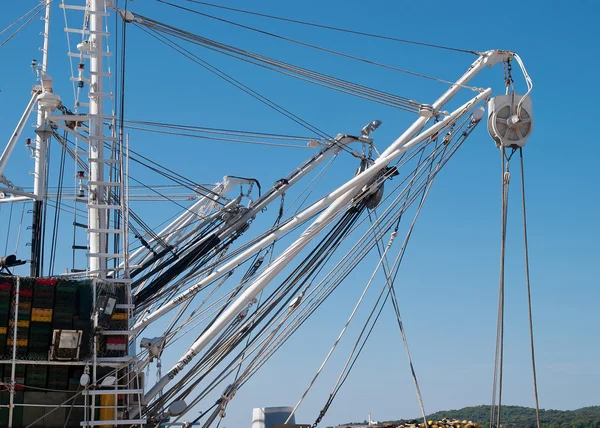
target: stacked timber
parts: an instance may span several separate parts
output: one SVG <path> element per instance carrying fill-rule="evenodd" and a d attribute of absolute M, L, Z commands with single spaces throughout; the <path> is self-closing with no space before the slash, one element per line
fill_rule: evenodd
<path fill-rule="evenodd" d="M 428 420 L 428 424 L 426 426 L 423 422 L 419 422 L 416 420 L 408 421 L 401 423 L 398 425 L 393 424 L 389 424 L 378 427 L 379 428 L 482 428 L 482 424 L 468 420 L 464 420 L 452 419 L 444 418 L 444 419 L 437 421 Z"/>

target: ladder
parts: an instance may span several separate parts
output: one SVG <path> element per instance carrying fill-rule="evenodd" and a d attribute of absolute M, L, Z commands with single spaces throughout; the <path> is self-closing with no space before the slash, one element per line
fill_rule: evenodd
<path fill-rule="evenodd" d="M 89 103 L 83 103 L 76 99 L 76 107 L 87 107 L 89 112 L 85 115 L 63 116 L 63 120 L 69 121 L 81 130 L 87 128 L 88 134 L 87 138 L 77 138 L 75 152 L 75 200 L 73 256 L 73 272 L 79 272 L 102 278 L 119 278 L 120 283 L 128 278 L 127 241 L 127 210 L 124 203 L 125 190 L 123 180 L 124 174 L 123 149 L 116 132 L 117 119 L 114 113 L 114 103 L 111 115 L 106 113 L 107 108 L 114 98 L 110 80 L 112 76 L 109 64 L 102 60 L 111 56 L 106 39 L 109 35 L 106 23 L 108 1 L 104 0 L 95 0 L 83 5 L 74 5 L 60 4 L 61 9 L 84 12 L 87 24 L 82 28 L 64 28 L 67 35 L 75 34 L 81 36 L 81 43 L 77 44 L 78 52 L 69 52 L 68 55 L 79 60 L 77 67 L 78 75 L 71 78 L 77 85 L 78 93 L 87 86 Z M 75 263 L 84 261 L 75 255 L 81 251 L 85 252 L 87 269 L 75 269 Z M 77 209 L 87 212 L 87 221 L 78 218 Z M 81 233 L 81 229 L 85 229 L 87 242 L 82 245 Z M 89 72 L 85 71 L 89 62 Z"/>
<path fill-rule="evenodd" d="M 89 102 L 85 103 L 76 99 L 76 108 L 87 108 L 87 113 L 82 115 L 77 111 L 75 115 L 62 117 L 66 125 L 70 123 L 77 140 L 75 151 L 75 207 L 87 212 L 87 220 L 79 219 L 75 208 L 73 251 L 85 251 L 86 269 L 79 270 L 91 277 L 95 277 L 93 284 L 93 294 L 98 297 L 98 281 L 118 287 L 124 287 L 125 302 L 116 305 L 116 309 L 127 309 L 127 320 L 133 319 L 133 306 L 129 276 L 127 189 L 125 185 L 124 145 L 117 134 L 117 118 L 114 112 L 114 95 L 111 88 L 112 73 L 107 59 L 111 56 L 108 47 L 107 7 L 113 6 L 111 0 L 87 0 L 84 5 L 60 5 L 62 9 L 84 13 L 83 28 L 65 28 L 66 36 L 75 35 L 81 38 L 81 43 L 77 44 L 77 52 L 68 52 L 69 57 L 78 59 L 77 76 L 71 77 L 78 89 L 77 93 L 86 89 Z M 108 388 L 100 386 L 85 392 L 90 411 L 80 425 L 85 427 L 102 426 L 142 426 L 147 422 L 143 419 L 130 419 L 126 410 L 117 405 L 117 397 L 122 394 L 126 395 L 129 401 L 125 407 L 130 409 L 130 402 L 136 403 L 140 415 L 144 393 L 143 382 L 130 379 L 126 382 L 116 380 L 113 386 Z M 98 335 L 94 342 L 94 357 L 91 365 L 93 382 L 97 380 L 98 367 L 127 363 L 123 370 L 135 371 L 131 357 L 98 357 Z M 104 417 L 98 418 L 95 413 L 97 395 L 105 405 Z M 102 331 L 104 336 L 109 335 L 134 336 L 130 330 Z M 81 232 L 85 232 L 87 239 L 84 246 Z M 72 259 L 82 261 L 83 256 L 77 257 Z M 126 342 L 129 349 L 130 340 Z"/>

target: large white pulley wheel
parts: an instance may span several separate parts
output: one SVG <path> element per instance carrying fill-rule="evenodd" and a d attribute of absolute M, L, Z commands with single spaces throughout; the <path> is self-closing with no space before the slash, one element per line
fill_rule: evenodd
<path fill-rule="evenodd" d="M 533 129 L 532 108 L 531 97 L 525 98 L 521 104 L 520 110 L 518 107 L 519 103 L 524 97 L 520 95 L 514 94 L 498 96 L 491 99 L 488 103 L 488 130 L 493 139 L 496 141 L 498 147 L 502 146 L 515 148 L 524 146 Z"/>

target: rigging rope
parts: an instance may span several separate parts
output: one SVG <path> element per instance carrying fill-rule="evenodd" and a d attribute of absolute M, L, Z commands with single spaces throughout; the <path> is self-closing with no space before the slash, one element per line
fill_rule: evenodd
<path fill-rule="evenodd" d="M 22 211 L 20 219 L 19 227 L 18 229 L 16 242 L 15 246 L 15 250 L 13 254 L 18 254 L 18 249 L 20 241 L 21 232 L 24 218 L 25 210 L 26 203 L 22 203 Z"/>
<path fill-rule="evenodd" d="M 363 327 L 330 395 L 326 403 L 320 412 L 318 417 L 313 425 L 316 426 L 322 419 L 349 375 L 368 340 L 391 294 L 394 304 L 394 308 L 402 336 L 410 367 L 421 411 L 426 426 L 427 422 L 425 411 L 421 394 L 413 364 L 399 311 L 399 307 L 396 301 L 394 283 L 406 250 L 407 245 L 426 198 L 436 175 L 432 175 L 427 181 L 427 185 L 423 190 L 422 197 L 410 227 L 407 233 L 403 243 L 391 269 L 389 267 L 386 256 L 383 268 L 385 273 L 385 283 L 377 300 Z M 364 339 L 362 338 L 373 316 L 386 289 L 387 293 L 379 310 Z M 397 233 L 407 201 L 405 201 L 393 232 Z M 432 174 L 433 161 L 433 157 L 430 162 L 429 174 Z M 474 128 L 473 126 L 469 131 L 462 135 L 465 139 Z M 378 243 L 377 248 L 380 255 L 382 254 L 380 249 L 377 235 L 374 236 Z M 420 164 L 424 147 L 420 150 L 421 156 L 418 163 Z M 444 145 L 444 149 L 441 153 L 445 153 L 447 145 Z M 413 180 L 416 176 L 416 170 L 414 175 Z M 438 170 L 441 164 L 438 163 Z M 376 225 L 372 223 L 374 229 Z"/>
<path fill-rule="evenodd" d="M 520 160 L 521 182 L 522 206 L 523 227 L 524 233 L 524 247 L 525 267 L 527 291 L 528 307 L 529 329 L 531 353 L 533 382 L 534 393 L 536 408 L 536 416 L 537 428 L 541 428 L 537 383 L 533 329 L 533 323 L 531 299 L 530 274 L 529 269 L 529 257 L 527 231 L 526 209 L 525 194 L 525 187 L 524 166 L 522 148 L 519 148 Z"/>
<path fill-rule="evenodd" d="M 508 198 L 510 179 L 510 159 L 516 150 L 514 148 L 510 156 L 506 155 L 505 147 L 501 146 L 502 179 L 501 224 L 501 239 L 500 262 L 499 285 L 498 308 L 498 313 L 494 370 L 491 411 L 490 418 L 490 426 L 498 428 L 501 422 L 501 405 L 503 373 L 503 355 L 504 333 L 504 303 L 505 291 L 504 287 L 505 275 L 506 228 L 508 207 Z M 496 407 L 496 397 L 499 402 Z"/>
<path fill-rule="evenodd" d="M 248 377 L 252 376 L 266 361 L 289 337 L 301 324 L 305 320 L 307 316 L 311 313 L 317 308 L 319 304 L 318 304 L 307 309 L 306 316 L 298 322 L 294 323 L 281 334 L 280 333 L 281 339 L 273 345 L 273 347 L 261 358 L 261 362 L 255 359 L 256 363 L 256 367 L 252 369 L 252 372 L 248 374 Z M 341 279 L 345 278 L 352 269 L 351 268 L 344 271 Z M 467 136 L 469 132 L 461 133 L 463 134 L 457 132 L 455 135 Z M 359 242 L 368 244 L 372 240 L 366 240 L 364 239 Z M 454 146 L 456 147 L 452 150 L 451 149 L 449 156 L 453 154 L 458 146 Z M 431 176 L 435 175 L 439 169 L 439 168 L 431 172 Z M 440 168 L 448 160 L 444 159 L 440 165 Z M 196 402 L 202 398 L 202 393 L 200 394 L 195 402 Z M 240 384 L 243 385 L 248 380 L 246 379 Z M 189 373 L 194 373 L 196 369 L 194 369 Z M 361 257 L 357 257 L 358 260 L 363 258 Z M 256 336 L 256 337 L 260 337 L 260 333 Z M 206 389 L 204 395 L 208 393 Z M 322 296 L 328 296 L 330 293 L 327 294 Z M 272 322 L 276 319 L 272 318 Z M 197 365 L 196 367 L 198 368 L 201 366 Z M 177 389 L 176 385 L 173 389 Z M 214 388 L 210 386 L 206 388 Z M 232 370 L 235 371 L 235 366 Z M 228 372 L 232 374 L 232 371 Z M 393 220 L 395 223 L 395 218 Z M 356 266 L 356 263 L 353 265 Z M 269 325 L 270 323 L 266 324 Z M 248 370 L 245 371 L 248 372 Z"/>
<path fill-rule="evenodd" d="M 13 208 L 14 204 L 11 203 L 10 206 L 9 216 L 8 223 L 8 227 L 6 239 L 5 243 L 5 247 L 4 254 L 7 255 L 8 244 L 11 230 L 12 218 Z"/>
<path fill-rule="evenodd" d="M 0 36 L 3 34 L 23 19 L 28 15 L 33 12 L 38 8 L 42 6 L 45 2 L 45 0 L 42 0 L 35 6 L 28 11 L 19 18 L 9 25 L 4 29 L 0 32 Z"/>
<path fill-rule="evenodd" d="M 10 35 L 8 37 L 4 42 L 0 43 L 0 48 L 7 43 L 24 28 L 35 18 L 43 11 L 45 10 L 45 6 L 46 0 L 44 0 L 38 5 L 34 9 L 42 5 L 35 14 L 34 14 L 24 23 Z M 0 33 L 0 35 L 22 19 L 32 11 L 28 11 L 24 16 L 20 18 Z"/>
<path fill-rule="evenodd" d="M 477 55 L 481 55 L 479 51 L 469 50 L 415 41 L 380 35 L 337 27 L 319 24 L 298 20 L 250 11 L 196 0 L 184 0 L 193 3 L 236 12 L 278 20 L 298 24 L 319 28 L 340 32 L 364 36 L 374 38 L 397 42 L 433 48 Z"/>
<path fill-rule="evenodd" d="M 298 145 L 274 143 L 255 141 L 251 141 L 239 139 L 228 138 L 208 136 L 198 135 L 187 133 L 170 131 L 150 129 L 136 126 L 126 125 L 126 128 L 146 132 L 158 133 L 168 135 L 188 137 L 223 142 L 240 143 L 245 144 L 287 148 L 304 149 L 310 148 L 305 145 Z"/>
<path fill-rule="evenodd" d="M 314 384 L 327 363 L 342 338 L 355 315 L 372 283 L 383 262 L 384 258 L 391 247 L 397 235 L 397 232 L 392 232 L 386 247 L 383 252 L 373 272 L 355 306 L 330 350 L 305 391 L 284 423 L 287 424 L 295 413 Z"/>
<path fill-rule="evenodd" d="M 324 138 L 332 139 L 332 137 L 279 105 L 243 84 L 196 55 L 166 37 L 161 35 L 155 30 L 150 30 L 137 25 L 140 29 L 167 46 L 191 60 L 197 64 L 251 96 L 271 108 L 312 132 L 314 132 Z"/>
<path fill-rule="evenodd" d="M 124 124 L 131 123 L 141 125 L 145 125 L 178 129 L 187 130 L 192 130 L 196 132 L 210 133 L 226 135 L 240 136 L 261 138 L 265 139 L 288 140 L 306 141 L 315 137 L 271 133 L 236 130 L 230 129 L 203 127 L 191 125 L 172 124 L 170 123 L 132 120 L 124 120 Z"/>
<path fill-rule="evenodd" d="M 145 26 L 149 29 L 181 39 L 219 53 L 286 75 L 334 90 L 361 98 L 407 111 L 417 113 L 420 103 L 407 98 L 385 92 L 320 73 L 248 51 L 209 39 L 201 36 L 140 15 L 136 15 L 137 19 L 136 24 Z"/>
<path fill-rule="evenodd" d="M 289 42 L 297 44 L 317 50 L 332 54 L 357 61 L 411 75 L 451 85 L 455 84 L 453 82 L 437 78 L 388 65 L 374 61 L 347 54 L 341 52 L 289 38 L 253 27 L 245 25 L 216 16 L 207 14 L 162 0 L 155 0 L 161 3 L 205 17 L 252 31 Z M 475 90 L 475 88 L 467 87 L 470 89 Z"/>
<path fill-rule="evenodd" d="M 66 154 L 66 150 L 65 146 L 61 145 L 62 148 L 60 161 L 56 205 L 54 213 L 52 237 L 51 242 L 50 257 L 48 273 L 49 277 L 53 275 L 56 258 L 56 249 L 58 238 L 59 224 L 62 202 L 62 195 L 64 178 Z"/>

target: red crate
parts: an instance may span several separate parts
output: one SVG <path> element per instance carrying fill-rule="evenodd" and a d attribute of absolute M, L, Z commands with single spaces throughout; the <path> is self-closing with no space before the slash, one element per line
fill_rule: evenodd
<path fill-rule="evenodd" d="M 54 278 L 36 278 L 35 280 L 35 284 L 37 285 L 54 286 L 56 285 L 56 279 Z"/>
<path fill-rule="evenodd" d="M 123 336 L 108 336 L 106 340 L 106 343 L 109 344 L 123 344 L 123 345 L 127 343 L 127 338 Z"/>

